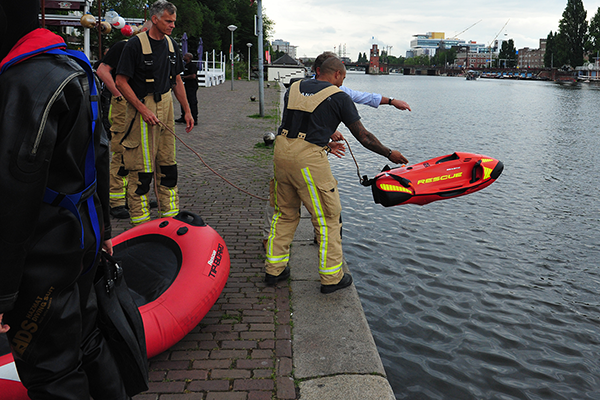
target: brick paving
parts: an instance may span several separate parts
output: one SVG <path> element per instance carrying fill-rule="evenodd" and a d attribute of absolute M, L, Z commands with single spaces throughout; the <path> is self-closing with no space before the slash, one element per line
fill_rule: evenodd
<path fill-rule="evenodd" d="M 262 280 L 264 253 L 262 245 L 266 201 L 254 198 L 233 188 L 209 171 L 193 153 L 178 142 L 177 155 L 179 175 L 180 208 L 198 214 L 224 238 L 231 258 L 231 270 L 229 279 L 218 301 L 196 328 L 170 349 L 150 360 L 150 391 L 135 396 L 133 400 L 252 400 L 297 399 L 296 390 L 293 378 L 290 306 L 290 290 L 287 284 L 267 288 Z M 224 84 L 209 88 L 199 88 L 199 126 L 186 134 L 182 124 L 176 124 L 176 132 L 180 138 L 200 154 L 207 164 L 231 181 L 245 190 L 264 198 L 268 197 L 268 182 L 272 174 L 272 150 L 257 147 L 265 132 L 275 132 L 278 124 L 279 89 L 276 84 L 265 88 L 265 113 L 273 118 L 249 118 L 259 111 L 258 100 L 252 103 L 251 96 L 258 98 L 258 82 L 235 81 L 233 92 L 229 81 Z M 112 219 L 115 236 L 129 227 L 128 222 Z M 176 103 L 176 119 L 180 109 Z"/>

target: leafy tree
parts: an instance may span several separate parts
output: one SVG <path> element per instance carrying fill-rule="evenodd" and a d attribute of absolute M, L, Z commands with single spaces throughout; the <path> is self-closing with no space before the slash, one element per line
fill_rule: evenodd
<path fill-rule="evenodd" d="M 362 55 L 359 51 L 358 60 L 357 58 L 357 63 L 367 63 L 368 61 L 367 56 L 366 58 L 366 53 L 362 53 Z"/>
<path fill-rule="evenodd" d="M 427 55 L 419 55 L 421 56 L 410 57 L 412 58 L 407 58 L 404 63 L 405 66 L 429 66 L 430 64 L 430 57 Z"/>
<path fill-rule="evenodd" d="M 569 64 L 573 67 L 583 65 L 585 48 L 587 42 L 588 32 L 587 12 L 584 8 L 582 0 L 568 0 L 567 5 L 562 15 L 562 18 L 559 23 L 559 32 L 560 40 L 564 40 L 565 49 L 568 49 L 564 63 Z"/>
<path fill-rule="evenodd" d="M 596 13 L 590 22 L 589 27 L 589 45 L 588 50 L 591 54 L 592 57 L 598 57 L 600 52 L 600 6 Z"/>
<path fill-rule="evenodd" d="M 546 39 L 546 47 L 544 55 L 544 65 L 547 69 L 553 67 L 554 63 L 554 58 L 556 55 L 556 44 L 555 35 L 551 30 Z"/>
<path fill-rule="evenodd" d="M 400 66 L 404 65 L 405 59 L 406 58 L 399 56 L 400 57 L 396 57 L 391 55 L 389 57 L 389 65 Z"/>
<path fill-rule="evenodd" d="M 456 58 L 457 53 L 455 48 L 448 49 L 440 47 L 437 51 L 435 55 L 431 58 L 431 65 L 444 66 L 447 64 L 453 64 Z"/>
<path fill-rule="evenodd" d="M 503 66 L 509 68 L 514 68 L 517 64 L 518 60 L 517 58 L 517 54 L 513 39 L 508 39 L 510 40 L 502 42 L 501 50 L 498 57 L 500 62 L 500 66 Z"/>

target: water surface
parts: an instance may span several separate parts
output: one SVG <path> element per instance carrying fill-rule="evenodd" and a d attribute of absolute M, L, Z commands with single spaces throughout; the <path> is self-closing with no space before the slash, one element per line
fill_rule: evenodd
<path fill-rule="evenodd" d="M 470 195 L 420 206 L 408 205 L 385 208 L 374 203 L 370 190 L 359 185 L 356 168 L 349 154 L 342 160 L 330 157 L 332 168 L 339 181 L 343 207 L 344 250 L 392 387 L 398 399 L 600 399 L 600 274 L 598 268 L 600 160 L 599 117 L 600 87 L 589 85 L 565 86 L 547 82 L 496 80 L 467 81 L 460 78 L 391 75 L 373 76 L 349 72 L 345 84 L 352 89 L 377 92 L 405 100 L 413 107 L 410 114 L 385 105 L 377 109 L 358 105 L 364 125 L 385 144 L 400 151 L 413 163 L 457 151 L 479 153 L 499 159 L 506 165 L 501 177 L 488 188 Z M 349 140 L 363 175 L 375 176 L 387 161 L 363 148 L 345 128 L 340 129 Z"/>

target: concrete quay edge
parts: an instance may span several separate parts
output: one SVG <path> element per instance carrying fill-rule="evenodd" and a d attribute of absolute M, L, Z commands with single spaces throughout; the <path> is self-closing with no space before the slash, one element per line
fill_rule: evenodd
<path fill-rule="evenodd" d="M 351 400 L 355 399 L 372 400 L 395 399 L 391 386 L 386 378 L 386 374 L 354 284 L 348 288 L 326 295 L 320 293 L 320 285 L 316 267 L 318 256 L 317 245 L 313 243 L 313 228 L 308 212 L 303 208 L 302 216 L 292 245 L 290 263 L 291 275 L 291 294 L 293 330 L 292 344 L 293 348 L 294 378 L 299 382 L 300 400 Z M 346 263 L 344 263 L 344 271 L 349 272 Z"/>

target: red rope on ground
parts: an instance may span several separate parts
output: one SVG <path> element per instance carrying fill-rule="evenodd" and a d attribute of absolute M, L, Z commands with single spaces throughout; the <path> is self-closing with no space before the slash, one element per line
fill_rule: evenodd
<path fill-rule="evenodd" d="M 175 136 L 176 139 L 178 140 L 187 148 L 198 157 L 199 160 L 212 172 L 224 181 L 238 190 L 252 197 L 265 201 L 269 201 L 269 199 L 261 197 L 257 195 L 251 193 L 237 186 L 221 175 L 209 166 L 195 150 L 186 143 L 171 129 L 159 119 L 159 123 Z"/>

